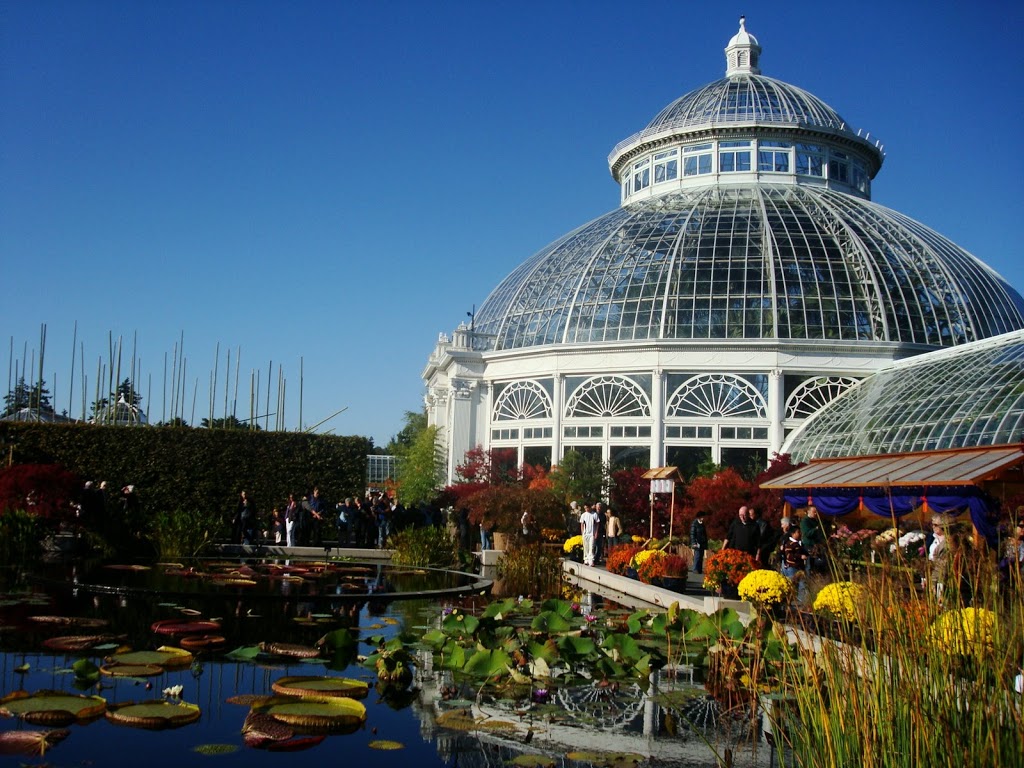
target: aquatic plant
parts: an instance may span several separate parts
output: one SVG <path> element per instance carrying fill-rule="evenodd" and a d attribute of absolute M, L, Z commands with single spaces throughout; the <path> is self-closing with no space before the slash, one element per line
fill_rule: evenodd
<path fill-rule="evenodd" d="M 910 768 L 923 765 L 1021 765 L 1020 734 L 1024 732 L 1024 712 L 1013 686 L 1024 650 L 1024 605 L 1015 594 L 1009 601 L 995 589 L 976 588 L 972 608 L 941 613 L 929 628 L 922 629 L 922 620 L 938 611 L 938 600 L 929 593 L 919 594 L 913 573 L 886 563 L 870 572 L 854 591 L 844 582 L 826 594 L 830 613 L 858 619 L 829 625 L 827 635 L 801 644 L 799 658 L 781 661 L 776 703 L 771 719 L 780 757 L 802 767 L 863 766 L 867 768 Z M 978 586 L 997 584 L 993 566 L 979 576 Z M 823 628 L 812 622 L 805 628 L 810 632 Z"/>
<path fill-rule="evenodd" d="M 391 539 L 393 554 L 391 562 L 396 565 L 407 566 L 416 566 L 451 567 L 457 562 L 457 543 L 445 528 L 432 526 L 417 528 L 407 528 L 393 535 Z"/>

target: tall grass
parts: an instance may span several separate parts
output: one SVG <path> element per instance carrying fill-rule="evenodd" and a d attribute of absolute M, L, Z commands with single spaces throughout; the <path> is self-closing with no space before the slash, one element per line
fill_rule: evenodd
<path fill-rule="evenodd" d="M 976 619 L 987 614 L 970 612 L 974 624 L 951 623 L 941 632 L 935 622 L 949 622 L 954 610 L 965 607 L 956 591 L 947 591 L 944 605 L 928 589 L 920 591 L 912 573 L 886 565 L 861 579 L 869 597 L 858 606 L 856 619 L 797 628 L 793 633 L 800 652 L 783 658 L 776 684 L 779 696 L 787 705 L 770 714 L 772 728 L 783 737 L 775 740 L 787 765 L 829 768 L 916 768 L 920 766 L 1024 766 L 1024 724 L 1021 695 L 1014 691 L 1014 680 L 1024 662 L 1024 601 L 1020 592 L 999 586 L 994 568 L 979 559 L 971 566 L 972 608 L 992 612 L 995 621 L 990 633 Z"/>

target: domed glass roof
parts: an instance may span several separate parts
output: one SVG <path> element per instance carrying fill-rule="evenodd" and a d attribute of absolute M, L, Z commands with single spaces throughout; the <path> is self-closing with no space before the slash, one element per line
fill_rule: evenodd
<path fill-rule="evenodd" d="M 955 351 L 942 350 L 900 362 L 869 377 L 817 413 L 792 439 L 786 450 L 796 460 L 923 451 L 986 445 L 1020 443 L 1024 428 L 1024 332 L 1019 331 L 976 343 Z"/>
<path fill-rule="evenodd" d="M 667 130 L 685 130 L 708 125 L 728 125 L 738 123 L 775 123 L 840 132 L 849 130 L 845 121 L 836 111 L 815 96 L 793 85 L 765 76 L 753 74 L 743 74 L 716 81 L 683 96 L 666 106 L 648 125 L 641 135 L 647 135 Z"/>
<path fill-rule="evenodd" d="M 1024 328 L 1024 299 L 990 268 L 933 230 L 901 214 L 858 197 L 819 187 L 752 183 L 681 190 L 632 203 L 596 219 L 548 246 L 517 268 L 491 294 L 476 313 L 476 331 L 491 335 L 493 349 L 514 349 L 543 345 L 658 340 L 723 339 L 788 339 L 859 340 L 949 346 Z"/>

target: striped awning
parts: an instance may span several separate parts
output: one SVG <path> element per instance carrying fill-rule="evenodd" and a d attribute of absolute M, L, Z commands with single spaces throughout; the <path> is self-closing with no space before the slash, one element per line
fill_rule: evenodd
<path fill-rule="evenodd" d="M 995 478 L 1014 467 L 1018 473 L 1024 462 L 1024 445 L 1017 444 L 886 455 L 880 455 L 813 460 L 805 466 L 761 484 L 761 488 L 780 489 L 819 488 L 842 488 L 946 486 L 967 486 Z"/>

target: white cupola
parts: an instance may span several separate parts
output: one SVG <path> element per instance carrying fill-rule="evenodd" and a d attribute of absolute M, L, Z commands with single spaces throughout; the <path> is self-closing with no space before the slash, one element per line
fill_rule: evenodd
<path fill-rule="evenodd" d="M 741 16 L 739 22 L 739 31 L 731 39 L 725 50 L 727 61 L 726 77 L 748 74 L 760 74 L 759 59 L 761 48 L 756 38 L 745 30 L 745 17 Z"/>

